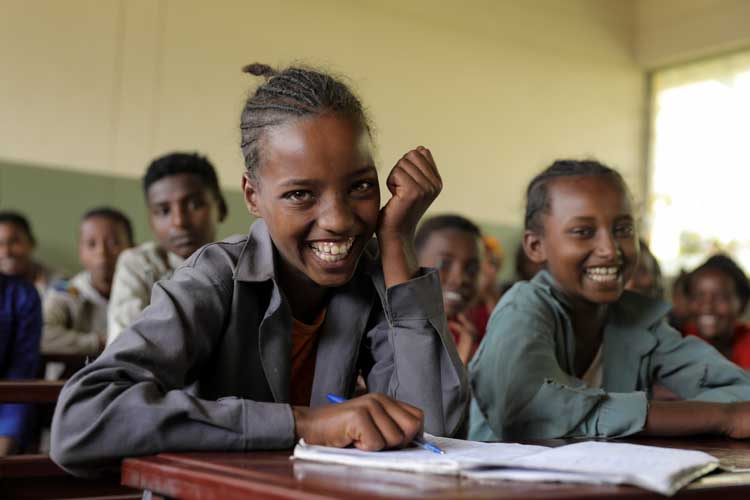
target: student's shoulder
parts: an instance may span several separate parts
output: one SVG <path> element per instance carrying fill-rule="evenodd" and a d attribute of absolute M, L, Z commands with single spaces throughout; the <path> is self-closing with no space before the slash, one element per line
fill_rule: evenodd
<path fill-rule="evenodd" d="M 87 290 L 86 284 L 87 276 L 87 272 L 82 272 L 70 279 L 58 279 L 53 282 L 44 298 L 45 305 L 63 303 L 74 303 L 84 301 Z"/>
<path fill-rule="evenodd" d="M 662 300 L 649 297 L 633 291 L 625 290 L 619 300 L 614 304 L 612 309 L 611 320 L 623 326 L 637 328 L 653 329 L 657 326 L 661 325 L 672 307 L 668 303 Z"/>
<path fill-rule="evenodd" d="M 137 246 L 125 250 L 121 252 L 118 258 L 117 266 L 134 267 L 140 267 L 144 266 L 151 267 L 156 263 L 162 260 L 159 248 L 155 241 L 148 241 Z"/>
<path fill-rule="evenodd" d="M 489 321 L 487 330 L 488 334 L 494 331 L 504 336 L 519 337 L 528 340 L 536 335 L 550 336 L 556 329 L 555 325 L 561 324 L 564 320 L 565 312 L 563 305 L 556 298 L 553 291 L 547 284 L 536 280 L 516 282 L 503 296 L 492 313 Z M 520 321 L 525 327 L 521 329 L 517 328 Z"/>
<path fill-rule="evenodd" d="M 249 245 L 249 239 L 248 235 L 233 235 L 223 240 L 205 245 L 192 254 L 184 263 L 182 267 L 206 272 L 215 273 L 222 276 L 228 274 L 230 277 L 234 272 L 243 253 L 253 253 L 252 245 Z"/>
<path fill-rule="evenodd" d="M 551 285 L 544 280 L 535 278 L 530 281 L 520 281 L 516 283 L 504 294 L 496 307 L 496 311 L 501 309 L 518 310 L 523 310 L 529 312 L 537 312 L 543 314 L 553 314 L 562 310 L 562 305 L 559 299 L 556 297 Z"/>

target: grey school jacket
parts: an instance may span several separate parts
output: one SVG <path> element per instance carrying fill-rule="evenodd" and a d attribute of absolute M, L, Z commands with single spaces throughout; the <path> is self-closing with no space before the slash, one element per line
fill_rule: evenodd
<path fill-rule="evenodd" d="M 54 461 L 73 474 L 88 475 L 120 458 L 169 451 L 284 449 L 293 447 L 295 435 L 293 415 L 288 400 L 290 378 L 291 316 L 289 306 L 275 280 L 275 252 L 264 221 L 258 220 L 247 237 L 236 237 L 202 247 L 168 280 L 154 285 L 150 307 L 93 362 L 74 375 L 61 391 L 52 424 L 51 455 Z M 468 406 L 468 388 L 464 371 L 446 325 L 438 273 L 425 269 L 413 280 L 385 289 L 375 241 L 367 248 L 351 281 L 333 292 L 318 343 L 311 406 L 325 405 L 327 392 L 351 397 L 360 368 L 371 392 L 381 392 L 421 408 L 425 414 L 425 431 L 439 435 L 451 435 L 462 425 Z"/>
<path fill-rule="evenodd" d="M 486 334 L 470 366 L 470 378 L 473 391 L 469 438 L 479 440 L 513 440 L 537 438 L 626 436 L 643 430 L 647 415 L 647 400 L 653 384 L 658 382 L 685 399 L 719 402 L 750 400 L 750 374 L 726 359 L 708 344 L 694 337 L 684 338 L 663 320 L 669 309 L 669 304 L 626 291 L 618 302 L 611 306 L 603 335 L 603 388 L 590 388 L 574 375 L 575 337 L 565 299 L 555 287 L 551 274 L 543 270 L 531 281 L 517 284 L 505 295 L 492 314 Z"/>

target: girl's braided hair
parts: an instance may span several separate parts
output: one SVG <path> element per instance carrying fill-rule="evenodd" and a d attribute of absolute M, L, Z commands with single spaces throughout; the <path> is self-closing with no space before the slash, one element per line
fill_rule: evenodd
<path fill-rule="evenodd" d="M 562 177 L 583 176 L 602 176 L 610 178 L 621 186 L 624 192 L 629 195 L 629 191 L 623 178 L 617 171 L 595 160 L 578 160 L 562 159 L 556 161 L 542 172 L 533 178 L 528 187 L 526 195 L 525 228 L 540 234 L 544 231 L 541 217 L 544 213 L 548 213 L 550 208 L 548 192 L 548 185 L 551 181 Z"/>
<path fill-rule="evenodd" d="M 290 67 L 278 72 L 265 64 L 254 63 L 244 67 L 243 71 L 252 75 L 266 77 L 266 82 L 259 86 L 247 99 L 242 112 L 240 125 L 241 135 L 241 148 L 246 168 L 251 175 L 255 175 L 262 162 L 263 134 L 267 129 L 295 119 L 332 112 L 347 117 L 370 133 L 369 121 L 361 102 L 343 82 L 324 72 L 304 67 Z"/>

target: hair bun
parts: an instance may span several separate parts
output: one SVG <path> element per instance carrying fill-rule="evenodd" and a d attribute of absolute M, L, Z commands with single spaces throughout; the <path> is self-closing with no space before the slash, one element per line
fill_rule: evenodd
<path fill-rule="evenodd" d="M 268 65 L 260 63 L 253 63 L 245 66 L 242 69 L 243 72 L 256 76 L 261 76 L 267 78 L 269 78 L 277 74 L 276 70 Z"/>

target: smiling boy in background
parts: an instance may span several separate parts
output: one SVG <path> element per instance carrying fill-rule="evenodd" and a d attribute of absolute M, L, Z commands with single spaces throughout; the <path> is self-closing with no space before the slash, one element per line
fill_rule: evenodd
<path fill-rule="evenodd" d="M 149 223 L 156 241 L 150 241 L 122 253 L 117 263 L 112 289 L 108 314 L 108 343 L 112 342 L 122 330 L 129 326 L 150 302 L 151 288 L 159 280 L 169 278 L 177 267 L 198 248 L 215 240 L 217 225 L 224 220 L 227 214 L 227 206 L 218 184 L 217 176 L 213 166 L 207 159 L 196 154 L 171 153 L 154 160 L 148 168 L 143 179 L 143 187 L 149 214 Z"/>

